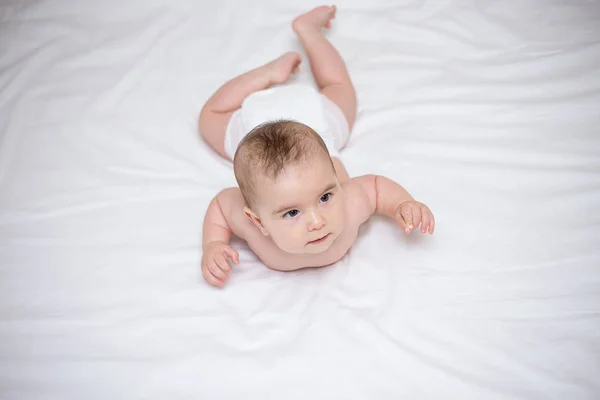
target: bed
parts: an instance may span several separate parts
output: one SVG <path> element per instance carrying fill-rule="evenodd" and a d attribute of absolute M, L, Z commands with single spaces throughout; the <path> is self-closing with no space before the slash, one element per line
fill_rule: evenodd
<path fill-rule="evenodd" d="M 363 226 L 357 243 L 341 261 L 331 267 L 284 273 L 266 269 L 239 239 L 233 243 L 242 258 L 225 289 L 210 288 L 202 279 L 199 266 L 202 219 L 212 196 L 235 182 L 231 165 L 217 156 L 198 136 L 197 117 L 204 101 L 228 79 L 289 50 L 300 50 L 289 21 L 319 3 L 304 1 L 102 1 L 9 1 L 0 3 L 0 398 L 4 400 L 86 399 L 600 399 L 600 2 L 577 0 L 551 1 L 341 1 L 329 37 L 347 62 L 358 95 L 358 119 L 342 159 L 352 177 L 373 172 L 395 179 L 434 210 L 437 224 L 434 236 L 406 235 L 389 221 L 376 218 Z M 306 64 L 294 79 L 311 82 Z"/>

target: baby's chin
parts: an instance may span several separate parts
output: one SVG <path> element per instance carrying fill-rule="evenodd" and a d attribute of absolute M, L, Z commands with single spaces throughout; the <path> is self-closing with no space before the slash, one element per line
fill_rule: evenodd
<path fill-rule="evenodd" d="M 282 249 L 288 253 L 299 255 L 306 254 L 318 254 L 322 253 L 326 251 L 331 247 L 338 235 L 333 233 L 331 233 L 329 238 L 325 242 L 318 244 L 306 244 L 305 246 L 301 247 L 291 250 Z"/>
<path fill-rule="evenodd" d="M 319 254 L 324 252 L 329 249 L 330 245 L 323 248 L 318 249 L 309 247 L 305 248 L 300 254 Z"/>

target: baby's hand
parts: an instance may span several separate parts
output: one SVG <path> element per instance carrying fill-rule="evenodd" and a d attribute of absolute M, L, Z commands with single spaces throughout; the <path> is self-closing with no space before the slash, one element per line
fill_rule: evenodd
<path fill-rule="evenodd" d="M 205 280 L 211 285 L 219 287 L 223 287 L 225 283 L 229 278 L 229 273 L 231 272 L 231 268 L 225 259 L 230 259 L 233 263 L 238 264 L 239 262 L 239 256 L 238 252 L 225 243 L 219 241 L 215 241 L 207 244 L 201 261 L 202 273 Z"/>
<path fill-rule="evenodd" d="M 396 222 L 402 227 L 406 233 L 410 233 L 414 229 L 418 228 L 421 223 L 421 232 L 424 233 L 428 232 L 432 235 L 435 225 L 435 220 L 433 214 L 425 204 L 412 200 L 414 201 L 405 201 L 398 206 L 396 210 Z"/>

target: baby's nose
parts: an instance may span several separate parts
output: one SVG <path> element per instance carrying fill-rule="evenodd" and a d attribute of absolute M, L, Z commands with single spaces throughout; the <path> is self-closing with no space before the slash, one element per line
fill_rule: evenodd
<path fill-rule="evenodd" d="M 321 214 L 317 212 L 314 211 L 309 213 L 310 220 L 309 225 L 309 231 L 321 229 L 325 224 L 325 220 Z"/>

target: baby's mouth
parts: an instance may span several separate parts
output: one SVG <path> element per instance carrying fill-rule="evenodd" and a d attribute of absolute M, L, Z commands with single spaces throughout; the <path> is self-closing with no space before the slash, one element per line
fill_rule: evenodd
<path fill-rule="evenodd" d="M 306 244 L 318 244 L 326 240 L 331 234 L 332 233 L 329 233 L 315 240 L 311 241 L 310 241 Z"/>

